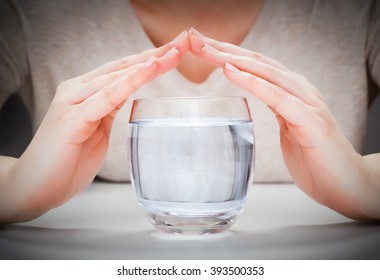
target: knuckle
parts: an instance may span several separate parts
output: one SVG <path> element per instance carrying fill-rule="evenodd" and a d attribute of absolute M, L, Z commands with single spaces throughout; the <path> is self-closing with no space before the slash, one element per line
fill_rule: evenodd
<path fill-rule="evenodd" d="M 112 81 L 117 80 L 119 75 L 117 74 L 120 72 L 116 71 L 112 71 L 114 72 L 111 72 L 107 74 L 107 78 Z"/>
<path fill-rule="evenodd" d="M 280 70 L 285 71 L 289 71 L 283 64 L 277 61 L 271 61 L 271 63 L 273 63 L 279 70 L 280 72 Z"/>
<path fill-rule="evenodd" d="M 138 87 L 135 80 L 136 80 L 135 77 L 136 79 L 136 74 L 135 72 L 131 72 L 126 75 L 126 79 L 130 88 L 134 91 L 137 90 Z"/>
<path fill-rule="evenodd" d="M 101 91 L 101 94 L 106 97 L 108 97 L 110 94 L 110 90 L 109 86 L 104 87 Z"/>
<path fill-rule="evenodd" d="M 57 94 L 63 92 L 64 92 L 68 90 L 70 86 L 70 82 L 71 81 L 67 80 L 62 82 L 57 86 L 56 90 Z"/>
<path fill-rule="evenodd" d="M 133 72 L 129 72 L 131 73 L 126 74 L 125 79 L 129 82 L 133 81 L 134 77 L 134 76 Z"/>
<path fill-rule="evenodd" d="M 216 41 L 211 42 L 213 43 L 215 48 L 219 49 L 222 48 L 223 45 L 222 42 L 218 41 L 214 40 Z"/>
<path fill-rule="evenodd" d="M 129 65 L 129 59 L 125 57 L 123 58 L 122 58 L 117 61 L 120 66 L 124 67 L 128 67 Z"/>
<path fill-rule="evenodd" d="M 263 65 L 265 74 L 269 76 L 270 77 L 278 76 L 279 74 L 279 69 L 273 65 L 267 64 Z"/>
<path fill-rule="evenodd" d="M 247 77 L 247 81 L 249 85 L 248 86 L 248 90 L 252 93 L 256 90 L 258 79 L 258 77 L 254 75 L 250 75 Z"/>
<path fill-rule="evenodd" d="M 112 97 L 112 91 L 110 87 L 108 86 L 105 87 L 101 90 L 101 94 L 104 99 L 105 99 L 107 103 L 108 102 L 112 108 L 115 108 L 118 104 L 117 105 Z"/>
<path fill-rule="evenodd" d="M 273 89 L 273 98 L 274 96 L 271 106 L 273 109 L 278 110 L 280 106 L 286 102 L 289 102 L 294 101 L 293 98 L 293 96 L 289 94 L 282 88 L 278 86 L 274 86 Z"/>
<path fill-rule="evenodd" d="M 273 93 L 274 91 L 274 95 L 278 96 L 279 98 L 283 98 L 285 96 L 289 95 L 282 87 L 278 86 L 274 86 Z"/>
<path fill-rule="evenodd" d="M 81 85 L 80 84 L 75 86 L 74 88 L 73 83 L 71 80 L 67 80 L 63 82 L 62 82 L 57 86 L 56 91 L 56 92 L 52 101 L 53 103 L 57 103 L 62 104 L 67 103 L 73 95 L 74 93 L 78 91 L 78 86 L 80 89 Z"/>
<path fill-rule="evenodd" d="M 265 57 L 261 54 L 255 51 L 251 51 L 250 56 L 255 59 L 257 60 L 261 60 L 259 61 L 263 60 L 263 57 Z"/>
<path fill-rule="evenodd" d="M 294 100 L 294 96 L 288 93 L 282 88 L 278 86 L 275 86 L 273 90 L 273 95 L 274 93 L 275 99 L 276 99 L 280 101 L 280 103 L 289 102 L 295 101 Z"/>
<path fill-rule="evenodd" d="M 324 98 L 320 92 L 314 85 L 310 84 L 308 86 L 311 93 L 322 101 L 325 102 Z"/>

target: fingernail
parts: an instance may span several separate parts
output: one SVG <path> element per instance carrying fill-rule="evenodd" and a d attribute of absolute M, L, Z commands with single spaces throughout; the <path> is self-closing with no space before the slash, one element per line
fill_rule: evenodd
<path fill-rule="evenodd" d="M 191 26 L 190 30 L 192 33 L 193 34 L 198 37 L 202 39 L 206 38 L 206 36 L 205 36 L 198 31 L 192 27 Z"/>
<path fill-rule="evenodd" d="M 225 64 L 225 69 L 229 71 L 235 73 L 237 73 L 242 72 L 240 70 L 231 64 L 227 62 Z"/>
<path fill-rule="evenodd" d="M 219 51 L 211 46 L 207 44 L 206 43 L 202 49 L 203 50 L 205 50 L 209 52 L 218 53 Z"/>
<path fill-rule="evenodd" d="M 157 59 L 157 57 L 153 56 L 152 56 L 144 63 L 143 67 L 147 68 L 151 66 Z"/>
<path fill-rule="evenodd" d="M 186 32 L 187 31 L 184 31 L 182 32 L 171 42 L 176 43 L 179 41 L 185 36 Z"/>
<path fill-rule="evenodd" d="M 175 47 L 174 47 L 167 52 L 167 53 L 162 56 L 162 58 L 167 58 L 176 56 L 179 52 L 179 50 Z"/>

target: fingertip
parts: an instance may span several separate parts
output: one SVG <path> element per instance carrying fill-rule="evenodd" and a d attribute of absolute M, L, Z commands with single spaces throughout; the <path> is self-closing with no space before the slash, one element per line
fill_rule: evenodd
<path fill-rule="evenodd" d="M 187 33 L 187 31 L 185 30 L 183 31 L 176 37 L 171 41 L 175 44 L 182 40 L 186 35 Z"/>
<path fill-rule="evenodd" d="M 187 53 L 190 49 L 190 41 L 188 31 L 185 31 L 184 40 L 184 50 L 180 50 Z"/>
<path fill-rule="evenodd" d="M 199 38 L 200 39 L 204 39 L 207 37 L 205 36 L 197 30 L 195 28 L 191 27 L 189 31 L 189 33 L 190 33 L 195 36 Z"/>
<path fill-rule="evenodd" d="M 196 30 L 192 28 L 191 28 L 188 34 L 189 42 L 191 50 L 195 51 L 196 52 L 200 53 L 205 44 L 200 36 L 195 32 Z"/>
<path fill-rule="evenodd" d="M 188 52 L 190 48 L 190 44 L 189 39 L 188 32 L 185 30 L 172 41 L 175 47 L 180 51 L 182 55 L 184 55 Z"/>

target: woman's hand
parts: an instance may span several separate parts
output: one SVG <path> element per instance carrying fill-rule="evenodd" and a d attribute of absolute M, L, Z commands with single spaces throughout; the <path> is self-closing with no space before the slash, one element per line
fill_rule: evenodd
<path fill-rule="evenodd" d="M 304 192 L 317 201 L 349 217 L 357 219 L 380 219 L 380 183 L 379 168 L 374 168 L 374 164 L 379 163 L 379 154 L 366 159 L 357 153 L 339 129 L 335 120 L 317 89 L 304 77 L 289 70 L 278 62 L 262 55 L 230 44 L 220 42 L 206 37 L 193 29 L 189 32 L 190 45 L 192 53 L 212 64 L 224 68 L 224 74 L 231 81 L 240 87 L 247 90 L 267 105 L 276 116 L 280 127 L 280 138 L 282 151 L 285 162 L 295 182 Z"/>
<path fill-rule="evenodd" d="M 181 59 L 187 52 L 189 48 L 187 33 L 183 32 L 173 41 L 159 48 L 146 51 L 140 54 L 128 57 L 108 63 L 88 73 L 64 82 L 58 86 L 55 96 L 47 113 L 30 145 L 19 160 L 2 157 L 1 161 L 6 167 L 0 169 L 1 174 L 0 189 L 0 223 L 13 222 L 30 220 L 63 203 L 89 185 L 99 170 L 105 157 L 107 151 L 112 123 L 117 112 L 129 97 L 140 87 L 156 77 L 177 66 Z"/>

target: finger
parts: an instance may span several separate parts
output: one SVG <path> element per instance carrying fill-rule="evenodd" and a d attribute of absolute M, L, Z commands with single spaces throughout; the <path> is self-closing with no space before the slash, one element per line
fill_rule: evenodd
<path fill-rule="evenodd" d="M 202 49 L 206 44 L 220 51 L 247 57 L 252 58 L 263 63 L 275 66 L 283 70 L 287 70 L 287 68 L 283 65 L 277 61 L 268 57 L 264 56 L 263 54 L 242 48 L 233 44 L 221 42 L 211 38 L 205 36 L 198 31 L 193 28 L 191 28 L 188 34 L 190 42 L 191 49 L 195 51 L 195 54 L 199 56 L 201 53 Z"/>
<path fill-rule="evenodd" d="M 172 40 L 173 41 L 168 43 L 173 45 L 171 46 L 174 47 L 179 50 L 182 56 L 184 56 L 190 49 L 190 44 L 188 36 L 188 32 L 186 30 L 182 32 L 176 37 L 176 38 Z"/>
<path fill-rule="evenodd" d="M 134 71 L 141 66 L 141 62 L 130 67 L 121 70 L 108 73 L 97 77 L 79 87 L 77 93 L 70 99 L 70 104 L 76 104 L 80 103 L 106 86 L 126 76 L 130 73 Z M 172 48 L 161 57 L 163 59 L 172 55 L 172 52 L 178 52 L 177 48 Z M 148 58 L 151 59 L 156 57 L 154 56 Z M 146 63 L 148 62 L 143 62 Z"/>
<path fill-rule="evenodd" d="M 83 75 L 78 78 L 80 82 L 85 83 L 97 77 L 102 75 L 106 75 L 109 73 L 122 70 L 132 66 L 136 64 L 141 63 L 147 60 L 153 56 L 160 57 L 166 53 L 174 47 L 180 51 L 181 55 L 185 55 L 189 49 L 189 42 L 187 32 L 183 31 L 182 33 L 178 35 L 175 39 L 160 47 L 148 50 L 141 53 L 123 58 L 113 61 L 107 63 Z"/>
<path fill-rule="evenodd" d="M 320 105 L 322 97 L 320 95 L 319 91 L 304 78 L 302 76 L 290 71 L 281 69 L 273 65 L 267 64 L 245 56 L 236 55 L 229 53 L 221 52 L 206 44 L 202 50 L 202 56 L 206 61 L 219 66 L 224 67 L 225 63 L 228 62 L 238 68 L 266 80 L 271 83 L 283 88 L 293 95 L 299 98 L 304 102 L 310 105 Z"/>
<path fill-rule="evenodd" d="M 227 62 L 224 68 L 225 76 L 231 81 L 240 87 L 248 91 L 275 111 L 290 123 L 296 126 L 312 125 L 309 120 L 311 107 L 303 102 L 298 98 L 288 93 L 287 91 L 280 87 L 272 84 L 261 78 L 252 74 L 242 71 Z"/>
<path fill-rule="evenodd" d="M 277 74 L 278 74 L 277 81 L 282 80 L 281 86 L 283 86 L 293 94 L 303 99 L 303 101 L 309 104 L 317 103 L 320 105 L 323 98 L 319 92 L 305 77 L 290 71 L 280 63 L 259 53 L 248 50 L 231 44 L 220 42 L 205 36 L 196 30 L 191 28 L 189 32 L 189 37 L 191 48 L 196 50 L 196 55 L 206 60 L 210 63 L 223 68 L 227 61 L 241 69 L 248 72 L 258 68 L 251 69 L 246 66 L 260 66 L 259 71 L 252 74 L 258 75 L 263 78 L 275 83 L 276 79 L 269 79 Z M 240 67 L 240 64 L 233 60 L 234 57 L 240 57 L 246 67 Z M 250 61 L 255 61 L 255 65 L 251 65 Z M 214 57 L 219 53 L 222 57 Z M 262 73 L 267 73 L 267 76 L 263 76 Z M 275 84 L 280 85 L 280 83 Z"/>
<path fill-rule="evenodd" d="M 154 57 L 146 62 L 138 65 L 132 72 L 112 83 L 106 86 L 93 95 L 88 98 L 78 105 L 83 116 L 87 122 L 96 122 L 116 109 L 120 109 L 120 105 L 133 93 L 140 87 L 154 78 L 175 67 L 179 64 L 181 56 L 180 52 L 175 47 L 170 51 L 167 54 L 158 59 Z"/>
<path fill-rule="evenodd" d="M 136 69 L 136 68 L 141 66 L 141 62 L 128 68 L 117 71 L 106 73 L 108 74 L 101 75 L 93 79 L 88 82 L 83 84 L 77 85 L 76 84 L 77 88 L 72 96 L 66 98 L 71 105 L 79 104 L 106 86 L 122 78 L 130 73 Z M 152 59 L 157 57 L 153 56 L 148 59 Z M 148 63 L 148 60 L 147 61 L 144 63 Z"/>

